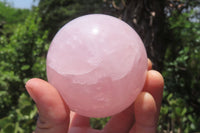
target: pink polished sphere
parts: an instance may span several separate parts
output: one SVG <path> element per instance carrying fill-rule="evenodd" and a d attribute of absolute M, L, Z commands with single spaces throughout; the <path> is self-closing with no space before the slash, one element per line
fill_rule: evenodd
<path fill-rule="evenodd" d="M 93 14 L 80 17 L 73 20 L 68 23 L 61 28 L 54 38 L 50 46 L 47 57 L 47 74 L 48 80 L 59 92 L 70 109 L 81 115 L 92 117 L 107 117 L 118 113 L 122 111 L 132 104 L 142 89 L 146 78 L 147 66 L 147 55 L 143 44 L 140 38 L 134 30 L 127 24 L 119 19 L 111 16 L 98 14 Z"/>

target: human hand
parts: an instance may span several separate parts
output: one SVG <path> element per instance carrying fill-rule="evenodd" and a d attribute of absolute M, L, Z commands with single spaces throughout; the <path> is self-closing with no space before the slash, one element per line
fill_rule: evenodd
<path fill-rule="evenodd" d="M 151 70 L 152 64 L 149 59 L 148 64 L 148 69 L 146 81 L 142 92 L 138 96 L 135 102 L 128 108 L 122 112 L 111 117 L 110 121 L 106 125 L 103 130 L 95 130 L 90 127 L 90 118 L 79 115 L 71 111 L 70 110 L 61 97 L 56 89 L 46 81 L 40 79 L 34 78 L 30 80 L 26 83 L 26 87 L 28 92 L 35 102 L 38 109 L 39 115 L 36 128 L 35 133 L 68 133 L 66 132 L 73 133 L 156 133 L 158 119 L 161 105 L 162 97 L 164 82 L 162 75 L 157 71 Z"/>

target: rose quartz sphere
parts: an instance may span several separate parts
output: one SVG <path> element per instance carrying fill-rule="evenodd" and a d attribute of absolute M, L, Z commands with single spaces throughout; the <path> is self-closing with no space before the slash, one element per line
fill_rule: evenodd
<path fill-rule="evenodd" d="M 61 28 L 54 38 L 50 46 L 47 57 L 47 74 L 48 80 L 59 92 L 64 100 L 71 110 L 81 115 L 92 117 L 105 117 L 114 115 L 124 110 L 132 104 L 142 89 L 146 78 L 147 66 L 147 55 L 142 41 L 135 31 L 127 24 L 121 20 L 111 16 L 98 14 L 93 14 L 80 17 L 73 20 L 68 23 Z"/>

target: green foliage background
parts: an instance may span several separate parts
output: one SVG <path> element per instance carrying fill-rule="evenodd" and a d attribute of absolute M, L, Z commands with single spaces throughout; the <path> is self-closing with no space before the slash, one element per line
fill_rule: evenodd
<path fill-rule="evenodd" d="M 165 79 L 165 83 L 163 103 L 161 110 L 160 123 L 167 122 L 169 124 L 160 124 L 159 129 L 166 129 L 170 127 L 172 131 L 177 132 L 185 132 L 187 133 L 196 131 L 200 131 L 200 96 L 199 98 L 200 92 L 200 64 L 198 63 L 200 60 L 200 22 L 198 16 L 194 19 L 195 14 L 198 13 L 193 10 L 189 10 L 181 14 L 176 13 L 178 12 L 173 12 L 173 16 L 168 19 L 170 26 L 171 33 L 174 37 L 174 39 L 170 46 L 167 50 L 165 57 L 165 67 L 162 73 Z"/>
<path fill-rule="evenodd" d="M 46 53 L 48 49 L 47 37 L 48 33 L 47 31 L 40 31 L 39 26 L 41 20 L 38 15 L 37 11 L 28 13 L 25 9 L 26 17 L 20 15 L 22 14 L 17 12 L 16 18 L 20 20 L 19 22 L 13 26 L 13 22 L 9 18 L 15 16 L 11 16 L 3 19 L 1 19 L 7 23 L 3 30 L 8 26 L 15 27 L 12 31 L 7 32 L 3 32 L 0 38 L 0 131 L 3 133 L 15 133 L 32 132 L 34 129 L 35 121 L 34 117 L 35 117 L 37 111 L 31 99 L 27 94 L 25 88 L 25 84 L 27 80 L 35 76 L 36 77 L 45 78 L 45 59 Z M 6 11 L 11 12 L 14 10 L 19 10 L 9 7 L 5 6 L 5 10 L 2 13 Z M 22 17 L 21 20 L 17 17 Z M 11 19 L 15 20 L 14 18 Z"/>
<path fill-rule="evenodd" d="M 22 9 L 15 9 L 4 2 L 0 2 L 0 133 L 30 133 L 34 130 L 37 117 L 37 110 L 33 102 L 27 93 L 24 86 L 28 79 L 35 77 L 46 79 L 45 66 L 45 60 L 48 47 L 53 36 L 62 25 L 72 19 L 81 15 L 91 13 L 105 13 L 109 6 L 100 0 L 95 1 L 91 0 L 86 1 L 80 0 L 76 1 L 72 0 L 62 0 L 58 1 L 52 0 L 41 0 L 38 8 L 33 8 L 32 10 Z M 167 38 L 170 44 L 167 48 L 164 61 L 163 59 L 164 66 L 162 73 L 165 79 L 165 85 L 163 97 L 163 101 L 158 128 L 158 132 L 163 133 L 168 132 L 187 133 L 200 131 L 200 58 L 200 18 L 199 11 L 193 7 L 200 7 L 191 2 L 192 9 L 185 10 L 181 12 L 174 10 L 167 17 L 168 30 L 171 34 L 171 38 Z M 91 126 L 97 129 L 101 129 L 110 118 L 100 119 L 91 118 Z"/>

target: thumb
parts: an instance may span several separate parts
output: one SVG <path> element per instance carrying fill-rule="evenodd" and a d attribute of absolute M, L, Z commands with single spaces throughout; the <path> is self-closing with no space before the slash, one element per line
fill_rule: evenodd
<path fill-rule="evenodd" d="M 69 108 L 67 107 L 59 94 L 56 89 L 47 82 L 43 80 L 35 78 L 30 80 L 26 83 L 26 88 L 29 94 L 35 102 L 38 109 L 39 115 L 36 128 L 35 133 L 67 133 L 68 129 L 69 121 Z"/>

